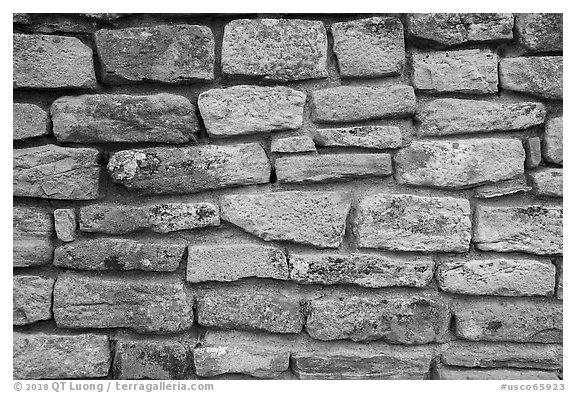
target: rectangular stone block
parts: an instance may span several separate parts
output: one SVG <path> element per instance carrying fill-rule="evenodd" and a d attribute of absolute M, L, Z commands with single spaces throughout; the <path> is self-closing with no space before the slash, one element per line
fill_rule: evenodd
<path fill-rule="evenodd" d="M 458 303 L 454 304 L 455 310 L 455 331 L 457 336 L 465 340 L 478 341 L 500 341 L 546 343 L 562 343 L 563 327 L 563 315 L 561 302 L 543 299 L 509 298 L 505 300 L 497 298 L 468 298 L 465 300 L 460 298 Z"/>
<path fill-rule="evenodd" d="M 467 252 L 470 244 L 471 233 L 470 207 L 468 201 L 464 199 L 429 197 L 399 194 L 395 195 L 377 194 L 362 198 L 357 207 L 353 230 L 357 239 L 359 248 L 379 248 L 398 251 L 450 252 Z"/>
<path fill-rule="evenodd" d="M 433 259 L 425 256 L 421 257 L 414 257 L 398 256 L 390 257 L 373 254 L 351 253 L 353 254 L 290 254 L 289 258 L 290 270 L 290 279 L 301 284 L 320 284 L 324 285 L 343 284 L 354 284 L 370 288 L 401 286 L 414 287 L 423 287 L 429 284 L 432 280 L 435 268 L 435 263 Z"/>
<path fill-rule="evenodd" d="M 486 369 L 464 368 L 447 367 L 445 366 L 438 366 L 433 372 L 434 379 L 445 380 L 538 380 L 558 380 L 558 374 L 554 371 L 524 369 L 508 368 Z"/>
<path fill-rule="evenodd" d="M 562 228 L 563 214 L 562 206 L 543 205 L 537 204 L 522 206 L 497 206 L 478 204 L 476 207 L 473 240 L 477 248 L 482 250 L 504 252 L 523 252 L 541 255 L 562 254 L 563 240 Z"/>
<path fill-rule="evenodd" d="M 546 111 L 543 104 L 534 102 L 526 102 L 509 104 L 486 101 L 445 98 L 431 101 L 419 107 L 416 114 L 416 119 L 419 123 L 418 134 L 425 136 L 440 136 L 457 134 L 520 130 L 539 125 L 544 123 L 546 116 Z"/>
<path fill-rule="evenodd" d="M 267 156 L 262 146 L 256 143 L 250 143 L 228 146 L 206 145 L 191 147 L 176 148 L 162 147 L 119 151 L 111 155 L 108 165 L 108 171 L 113 181 L 121 184 L 130 189 L 139 190 L 146 194 L 174 194 L 193 193 L 206 190 L 237 186 L 267 183 L 270 179 L 271 167 Z"/>
<path fill-rule="evenodd" d="M 314 141 L 311 137 L 307 136 L 292 136 L 294 137 L 277 138 L 273 138 L 271 144 L 271 153 L 299 153 L 316 152 L 316 147 Z"/>
<path fill-rule="evenodd" d="M 195 81 L 210 81 L 214 79 L 214 39 L 211 29 L 205 26 L 179 24 L 177 25 L 161 25 L 146 27 L 135 27 L 111 30 L 105 29 L 95 32 L 95 41 L 102 70 L 102 79 L 105 84 L 126 84 L 152 81 L 166 83 L 179 83 Z"/>
<path fill-rule="evenodd" d="M 48 121 L 48 115 L 45 110 L 36 105 L 23 103 L 13 103 L 13 140 L 21 140 L 49 134 Z"/>
<path fill-rule="evenodd" d="M 13 334 L 13 378 L 19 380 L 54 379 L 85 379 L 106 377 L 110 368 L 111 358 L 110 344 L 107 335 L 89 333 L 81 334 L 59 333 L 25 332 L 15 332 Z"/>
<path fill-rule="evenodd" d="M 76 217 L 76 213 L 75 209 L 54 209 L 54 223 L 56 234 L 58 239 L 64 242 L 70 242 L 75 240 L 76 234 L 77 222 Z"/>
<path fill-rule="evenodd" d="M 275 164 L 277 178 L 280 183 L 306 183 L 332 181 L 354 179 L 371 176 L 390 176 L 393 172 L 391 155 L 386 153 L 342 154 L 325 154 L 306 156 L 289 156 L 276 159 Z"/>
<path fill-rule="evenodd" d="M 500 85 L 503 90 L 513 91 L 533 95 L 539 97 L 550 99 L 562 100 L 563 94 L 563 56 L 545 56 L 543 57 L 526 57 L 506 58 L 500 59 L 499 70 Z"/>
<path fill-rule="evenodd" d="M 44 145 L 42 146 L 13 150 L 13 195 L 18 196 L 68 200 L 88 200 L 97 199 L 99 195 L 99 184 L 101 169 L 99 162 L 99 151 L 91 148 L 76 148 L 62 147 L 55 145 Z"/>
<path fill-rule="evenodd" d="M 529 169 L 537 168 L 541 162 L 541 143 L 540 138 L 536 137 L 530 137 L 523 141 L 524 146 L 526 153 L 525 167 Z"/>
<path fill-rule="evenodd" d="M 37 34 L 13 34 L 13 88 L 54 89 L 91 89 L 97 86 L 94 70 L 92 49 L 81 42 L 78 38 L 62 36 Z"/>
<path fill-rule="evenodd" d="M 193 306 L 194 300 L 185 290 L 183 282 L 168 276 L 128 276 L 114 274 L 102 275 L 67 272 L 59 275 L 54 290 L 54 302 L 53 311 L 56 325 L 61 328 L 130 328 L 138 332 L 153 332 L 166 333 L 188 330 L 194 323 Z"/>
<path fill-rule="evenodd" d="M 502 196 L 528 192 L 532 188 L 528 185 L 524 176 L 518 178 L 509 180 L 505 180 L 491 184 L 487 184 L 474 189 L 474 198 L 486 199 Z"/>
<path fill-rule="evenodd" d="M 475 138 L 471 139 L 427 141 L 413 141 L 408 147 L 401 150 L 394 156 L 395 166 L 395 179 L 403 184 L 443 188 L 468 188 L 488 183 L 511 179 L 524 173 L 525 152 L 521 141 L 517 139 Z"/>
<path fill-rule="evenodd" d="M 542 146 L 542 155 L 547 162 L 563 165 L 563 116 L 552 118 L 546 122 Z"/>
<path fill-rule="evenodd" d="M 541 52 L 562 51 L 563 47 L 563 15 L 558 13 L 520 13 L 516 15 L 516 30 L 520 44 L 531 52 Z"/>
<path fill-rule="evenodd" d="M 353 86 L 342 86 L 320 90 L 312 91 L 312 117 L 315 122 L 327 123 L 356 122 L 373 119 L 396 118 L 410 117 L 415 111 L 416 101 L 413 87 L 406 85 L 393 85 L 381 87 Z"/>
<path fill-rule="evenodd" d="M 43 320 L 48 320 L 52 319 L 52 294 L 54 283 L 54 279 L 47 277 L 32 275 L 17 275 L 13 277 L 13 325 L 24 325 Z"/>
<path fill-rule="evenodd" d="M 267 241 L 288 241 L 316 246 L 322 248 L 338 248 L 342 241 L 345 230 L 346 222 L 351 203 L 347 195 L 336 192 L 327 192 L 288 191 L 260 194 L 229 195 L 221 197 L 220 202 L 222 220 L 232 223 L 246 231 Z"/>
<path fill-rule="evenodd" d="M 147 142 L 170 143 L 183 143 L 196 140 L 194 134 L 200 129 L 195 113 L 195 108 L 186 97 L 171 94 L 161 93 L 153 95 L 136 95 L 114 94 L 85 95 L 70 97 L 61 97 L 52 104 L 51 113 L 54 135 L 59 142 L 93 143 L 114 142 Z"/>
<path fill-rule="evenodd" d="M 404 31 L 402 23 L 399 18 L 385 17 L 374 17 L 365 19 L 331 24 L 331 32 L 334 39 L 334 52 L 337 58 L 340 75 L 345 78 L 364 77 L 372 77 L 400 75 L 403 68 L 405 59 L 404 42 Z"/>
<path fill-rule="evenodd" d="M 288 265 L 285 255 L 281 249 L 269 246 L 246 244 L 234 244 L 230 245 L 188 246 L 188 256 L 186 280 L 193 283 L 212 281 L 234 281 L 248 277 L 271 278 L 286 281 L 289 277 Z"/>
<path fill-rule="evenodd" d="M 439 299 L 431 298 L 425 295 L 385 295 L 368 294 L 360 296 L 350 295 L 337 297 L 331 296 L 325 296 L 319 299 L 310 301 L 309 312 L 305 327 L 306 331 L 312 338 L 324 341 L 350 339 L 354 341 L 365 342 L 380 340 L 396 344 L 406 344 L 410 345 L 444 341 L 449 331 L 451 314 L 449 306 Z"/>
<path fill-rule="evenodd" d="M 214 89 L 201 93 L 198 98 L 198 106 L 209 136 L 214 137 L 223 137 L 297 129 L 302 126 L 303 120 L 304 105 L 306 100 L 306 93 L 282 86 L 272 87 L 265 87 L 241 85 L 222 89 Z"/>
<path fill-rule="evenodd" d="M 320 146 L 331 147 L 355 147 L 375 149 L 395 149 L 401 147 L 402 143 L 402 134 L 398 126 L 391 126 L 367 125 L 365 126 L 354 126 L 342 128 L 330 128 L 314 130 L 313 138 L 315 143 Z"/>
<path fill-rule="evenodd" d="M 531 172 L 527 173 L 527 177 L 532 187 L 532 193 L 539 196 L 563 197 L 563 168 L 542 168 Z"/>
<path fill-rule="evenodd" d="M 155 271 L 163 272 L 176 270 L 183 258 L 186 246 L 175 244 L 157 244 L 145 242 L 141 242 L 125 239 L 89 239 L 76 241 L 57 248 L 54 254 L 54 265 L 71 269 L 88 270 L 132 270 Z"/>
<path fill-rule="evenodd" d="M 418 90 L 440 93 L 450 92 L 470 94 L 489 94 L 498 92 L 498 56 L 489 50 L 473 49 L 452 51 L 422 52 L 412 52 L 412 63 L 413 69 L 412 80 L 414 88 Z"/>
<path fill-rule="evenodd" d="M 499 257 L 443 258 L 436 272 L 436 276 L 441 290 L 448 292 L 469 295 L 520 296 L 549 296 L 554 294 L 556 269 L 553 264 L 532 258 L 520 257 Z"/>
<path fill-rule="evenodd" d="M 228 23 L 225 27 L 222 48 L 222 73 L 231 76 L 251 76 L 276 81 L 302 80 L 327 77 L 327 34 L 321 21 L 294 19 L 236 19 Z"/>
<path fill-rule="evenodd" d="M 51 208 L 44 204 L 37 206 L 13 206 L 13 267 L 24 267 L 48 264 L 52 262 L 53 253 L 52 236 L 54 232 L 54 223 Z"/>

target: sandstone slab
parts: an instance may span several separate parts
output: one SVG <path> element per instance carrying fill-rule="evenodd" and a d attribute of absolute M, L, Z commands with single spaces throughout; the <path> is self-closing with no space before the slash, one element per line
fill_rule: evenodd
<path fill-rule="evenodd" d="M 85 95 L 70 97 L 61 97 L 52 104 L 51 113 L 54 134 L 59 142 L 91 143 L 114 142 L 134 142 L 183 143 L 195 140 L 194 134 L 199 130 L 199 126 L 194 107 L 189 100 L 184 97 L 172 94 L 161 93 L 147 96 L 116 94 Z"/>
<path fill-rule="evenodd" d="M 76 234 L 77 222 L 76 217 L 76 213 L 74 209 L 54 209 L 54 221 L 56 234 L 59 240 L 66 242 L 71 242 L 75 240 Z"/>
<path fill-rule="evenodd" d="M 52 294 L 54 283 L 54 279 L 46 277 L 30 275 L 18 275 L 13 277 L 13 325 L 24 325 L 43 320 L 48 320 L 52 318 Z"/>
<path fill-rule="evenodd" d="M 486 369 L 464 368 L 447 367 L 439 367 L 434 371 L 435 379 L 446 380 L 558 380 L 558 374 L 554 371 L 540 370 L 524 369 L 508 368 Z"/>
<path fill-rule="evenodd" d="M 23 103 L 13 103 L 13 140 L 21 140 L 49 134 L 48 123 L 48 114 L 43 109 L 36 105 Z"/>
<path fill-rule="evenodd" d="M 276 153 L 299 153 L 316 152 L 316 147 L 314 141 L 311 137 L 307 136 L 292 136 L 294 137 L 277 138 L 273 138 L 271 144 L 271 152 Z"/>
<path fill-rule="evenodd" d="M 198 106 L 209 136 L 214 137 L 224 137 L 249 134 L 298 129 L 302 126 L 303 120 L 304 105 L 306 100 L 306 93 L 285 87 L 265 87 L 241 85 L 222 89 L 212 89 L 201 94 L 198 98 Z"/>
<path fill-rule="evenodd" d="M 314 131 L 313 139 L 317 145 L 327 147 L 355 147 L 375 149 L 393 149 L 401 147 L 402 143 L 402 134 L 399 128 L 395 126 L 365 125 L 367 126 L 354 126 L 342 128 L 334 128 L 318 129 Z"/>
<path fill-rule="evenodd" d="M 520 43 L 531 52 L 539 52 L 562 51 L 563 47 L 563 15 L 551 13 L 521 13 L 516 15 L 516 29 Z"/>
<path fill-rule="evenodd" d="M 71 148 L 54 145 L 44 145 L 42 146 L 14 150 L 13 159 L 13 195 L 18 196 L 70 200 L 88 200 L 97 199 L 99 194 L 99 183 L 101 168 L 98 163 L 99 154 L 98 150 L 90 148 Z"/>
<path fill-rule="evenodd" d="M 563 116 L 550 119 L 546 123 L 542 146 L 542 154 L 545 160 L 545 161 L 562 165 L 563 163 Z"/>
<path fill-rule="evenodd" d="M 51 209 L 46 205 L 38 206 L 13 206 L 13 267 L 24 267 L 48 264 L 52 262 L 53 253 L 52 236 L 54 232 L 54 223 Z"/>
<path fill-rule="evenodd" d="M 221 218 L 267 241 L 289 241 L 311 245 L 323 248 L 337 248 L 341 244 L 345 229 L 347 216 L 351 205 L 349 198 L 343 194 L 335 192 L 321 192 L 288 191 L 282 192 L 259 194 L 229 195 L 221 197 Z"/>
<path fill-rule="evenodd" d="M 95 40 L 102 70 L 103 82 L 107 84 L 121 84 L 152 81 L 167 83 L 178 83 L 194 81 L 210 81 L 214 79 L 214 39 L 211 29 L 206 26 L 190 25 L 161 25 L 150 27 L 138 27 L 110 30 L 100 30 L 95 33 Z"/>
<path fill-rule="evenodd" d="M 468 251 L 471 235 L 470 208 L 468 200 L 452 198 L 424 197 L 412 195 L 375 194 L 361 199 L 357 208 L 354 230 L 359 247 L 378 248 L 399 251 L 448 252 L 464 252 Z"/>
<path fill-rule="evenodd" d="M 388 76 L 401 74 L 405 61 L 404 38 L 404 31 L 402 23 L 399 18 L 383 17 L 374 17 L 365 19 L 331 24 L 331 32 L 334 39 L 334 50 L 338 63 L 340 74 L 343 78 Z"/>
<path fill-rule="evenodd" d="M 526 174 L 532 187 L 532 193 L 539 196 L 562 197 L 563 195 L 563 168 L 543 168 Z"/>
<path fill-rule="evenodd" d="M 466 188 L 513 178 L 523 174 L 524 170 L 525 152 L 521 141 L 516 139 L 476 138 L 472 139 L 431 141 L 414 141 L 406 148 L 401 150 L 394 158 L 396 171 L 394 176 L 398 182 L 411 185 L 445 188 Z"/>
<path fill-rule="evenodd" d="M 450 92 L 472 94 L 489 94 L 498 92 L 498 56 L 489 50 L 470 49 L 465 50 L 430 52 L 413 52 L 412 57 L 413 72 L 412 79 L 414 88 L 418 90 L 441 93 Z"/>
<path fill-rule="evenodd" d="M 319 21 L 292 19 L 237 19 L 230 22 L 225 26 L 222 49 L 222 72 L 227 75 L 233 76 L 237 75 L 259 77 L 270 80 L 279 81 L 302 80 L 327 77 L 327 36 L 323 24 Z"/>
<path fill-rule="evenodd" d="M 502 89 L 533 95 L 549 99 L 561 100 L 563 96 L 563 56 L 545 56 L 543 57 L 528 57 L 506 58 L 500 60 L 499 70 L 500 84 Z"/>
<path fill-rule="evenodd" d="M 245 185 L 267 183 L 270 178 L 271 167 L 265 152 L 261 145 L 254 143 L 227 146 L 207 145 L 182 148 L 171 148 L 163 147 L 120 151 L 111 155 L 108 165 L 108 171 L 113 181 L 122 184 L 129 189 L 136 189 L 148 194 L 157 194 L 192 193 L 206 190 Z"/>

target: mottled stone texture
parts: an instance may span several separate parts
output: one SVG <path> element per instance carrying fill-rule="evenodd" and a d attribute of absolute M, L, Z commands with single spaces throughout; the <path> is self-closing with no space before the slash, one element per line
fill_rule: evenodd
<path fill-rule="evenodd" d="M 466 368 L 457 368 L 453 367 L 439 366 L 433 372 L 434 379 L 447 380 L 537 380 L 558 380 L 558 373 L 554 371 L 510 368 L 484 369 Z"/>
<path fill-rule="evenodd" d="M 77 222 L 76 217 L 76 213 L 74 209 L 55 209 L 54 212 L 54 223 L 56 234 L 58 239 L 64 242 L 71 242 L 75 240 L 76 234 Z"/>
<path fill-rule="evenodd" d="M 313 139 L 308 136 L 293 136 L 295 137 L 277 138 L 272 139 L 271 146 L 271 152 L 276 153 L 299 153 L 316 152 L 316 147 Z"/>
<path fill-rule="evenodd" d="M 543 168 L 527 174 L 527 176 L 532 187 L 532 193 L 539 196 L 562 197 L 563 195 L 563 168 Z"/>
<path fill-rule="evenodd" d="M 225 26 L 222 50 L 222 70 L 224 74 L 233 76 L 238 75 L 259 77 L 270 80 L 277 81 L 302 80 L 327 77 L 327 38 L 325 28 L 320 21 L 290 19 L 238 19 L 230 22 Z"/>
<path fill-rule="evenodd" d="M 13 140 L 21 140 L 49 134 L 48 123 L 48 115 L 43 109 L 36 105 L 21 103 L 13 103 Z"/>
<path fill-rule="evenodd" d="M 540 138 L 536 137 L 532 137 L 527 139 L 523 142 L 525 147 L 526 155 L 525 168 L 532 169 L 537 167 L 540 165 L 542 157 L 541 150 L 541 142 Z"/>
<path fill-rule="evenodd" d="M 339 70 L 342 77 L 372 77 L 398 75 L 402 72 L 405 60 L 404 45 L 404 34 L 402 22 L 398 18 L 378 17 L 374 17 L 366 19 L 331 24 L 331 32 L 334 39 L 334 52 L 338 61 Z"/>
<path fill-rule="evenodd" d="M 506 58 L 500 60 L 499 70 L 500 84 L 502 89 L 533 95 L 544 98 L 561 100 L 563 96 L 563 56 L 544 56 L 542 57 L 530 57 Z"/>
<path fill-rule="evenodd" d="M 563 47 L 563 15 L 550 13 L 523 13 L 516 15 L 516 30 L 521 44 L 531 52 L 539 52 L 562 51 Z"/>
<path fill-rule="evenodd" d="M 546 123 L 542 146 L 542 154 L 546 162 L 563 165 L 563 116 L 559 117 L 551 118 Z"/>
<path fill-rule="evenodd" d="M 95 35 L 95 40 L 101 66 L 103 81 L 107 84 L 120 84 L 153 81 L 168 83 L 179 83 L 193 81 L 210 81 L 214 79 L 214 39 L 211 29 L 206 26 L 188 25 L 161 25 L 152 27 L 137 27 L 114 30 L 99 30 Z"/>
<path fill-rule="evenodd" d="M 54 222 L 52 211 L 47 205 L 42 204 L 38 206 L 13 206 L 13 267 L 24 267 L 42 265 L 48 264 L 52 262 L 53 251 L 52 238 L 54 231 Z"/>
<path fill-rule="evenodd" d="M 77 38 L 51 35 L 41 35 L 13 34 L 13 88 L 56 89 L 66 89 L 75 88 L 88 89 L 95 88 L 97 84 L 94 72 L 93 57 L 92 50 Z"/>
<path fill-rule="evenodd" d="M 54 279 L 40 276 L 24 275 L 13 276 L 13 325 L 24 325 L 43 320 L 48 320 L 52 318 L 52 292 L 54 284 Z"/>
<path fill-rule="evenodd" d="M 186 97 L 170 94 L 162 93 L 154 95 L 144 96 L 104 94 L 60 98 L 54 102 L 51 108 L 51 113 L 54 134 L 59 142 L 95 143 L 110 142 L 145 142 L 182 143 L 194 140 L 194 133 L 200 130 L 194 107 Z"/>
<path fill-rule="evenodd" d="M 402 144 L 402 134 L 398 126 L 384 126 L 372 125 L 370 126 L 355 126 L 340 128 L 333 128 L 319 129 L 315 130 L 313 136 L 314 142 L 320 146 L 331 147 L 355 147 L 377 149 L 392 149 L 399 148 Z"/>
<path fill-rule="evenodd" d="M 523 176 L 516 179 L 506 180 L 498 182 L 492 184 L 488 184 L 478 187 L 474 189 L 474 197 L 484 199 L 491 198 L 520 193 L 523 193 L 531 190 L 531 187 L 527 183 Z"/>

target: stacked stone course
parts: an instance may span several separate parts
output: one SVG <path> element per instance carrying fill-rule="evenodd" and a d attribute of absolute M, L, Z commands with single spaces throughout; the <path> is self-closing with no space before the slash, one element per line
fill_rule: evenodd
<path fill-rule="evenodd" d="M 113 379 L 560 379 L 562 375 L 563 291 L 562 15 L 553 14 L 460 14 L 328 15 L 65 14 L 14 14 L 13 62 L 13 229 L 13 376 L 18 379 L 108 378 Z"/>

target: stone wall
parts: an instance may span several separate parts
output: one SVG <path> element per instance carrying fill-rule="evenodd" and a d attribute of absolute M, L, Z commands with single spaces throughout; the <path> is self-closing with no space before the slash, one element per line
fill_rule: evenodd
<path fill-rule="evenodd" d="M 562 15 L 546 14 L 280 15 L 14 14 L 14 120 L 13 185 L 14 204 L 14 379 L 56 378 L 187 379 L 206 378 L 349 379 L 558 379 L 562 377 Z"/>

